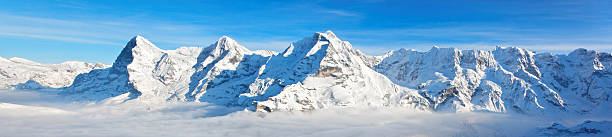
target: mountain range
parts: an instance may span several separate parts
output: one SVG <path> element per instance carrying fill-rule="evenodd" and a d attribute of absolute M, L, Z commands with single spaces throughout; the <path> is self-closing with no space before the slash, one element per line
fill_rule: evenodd
<path fill-rule="evenodd" d="M 123 102 L 128 101 L 157 102 L 205 102 L 226 106 L 238 106 L 257 111 L 305 111 L 330 108 L 357 107 L 398 107 L 417 111 L 458 112 L 480 111 L 504 113 L 539 114 L 575 113 L 580 114 L 602 113 L 611 108 L 610 95 L 612 88 L 612 58 L 611 54 L 584 49 L 577 49 L 568 54 L 537 53 L 516 47 L 498 47 L 491 51 L 433 47 L 428 51 L 423 52 L 406 49 L 395 50 L 381 56 L 369 56 L 353 48 L 349 42 L 340 40 L 332 31 L 316 32 L 313 36 L 291 43 L 284 51 L 279 53 L 265 50 L 251 51 L 225 35 L 207 47 L 183 47 L 173 50 L 162 50 L 143 37 L 137 36 L 131 39 L 111 66 L 78 62 L 68 62 L 60 64 L 41 64 L 18 58 L 0 59 L 0 88 L 54 88 L 60 90 L 58 94 L 75 100 Z"/>

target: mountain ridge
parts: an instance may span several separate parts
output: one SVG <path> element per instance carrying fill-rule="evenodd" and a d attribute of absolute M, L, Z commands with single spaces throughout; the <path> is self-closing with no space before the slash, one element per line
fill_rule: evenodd
<path fill-rule="evenodd" d="M 60 88 L 68 86 L 72 84 L 74 78 L 79 74 L 88 72 L 91 70 L 110 67 L 110 66 L 99 63 L 94 64 L 77 61 L 66 61 L 59 64 L 43 64 L 17 57 L 12 57 L 7 59 L 0 57 L 0 89 L 32 89 L 55 88 Z"/>
<path fill-rule="evenodd" d="M 609 97 L 612 86 L 604 83 L 612 82 L 612 58 L 610 54 L 579 48 L 566 55 L 555 55 L 548 53 L 537 53 L 516 47 L 496 47 L 493 51 L 479 50 L 459 50 L 455 48 L 441 48 L 434 46 L 428 51 L 419 51 L 404 49 L 395 50 L 381 56 L 368 56 L 353 48 L 349 42 L 340 40 L 332 31 L 314 33 L 312 37 L 308 37 L 292 43 L 281 53 L 263 50 L 251 51 L 227 36 L 222 36 L 213 44 L 207 47 L 184 47 L 174 50 L 161 50 L 142 36 L 136 36 L 131 39 L 118 57 L 112 67 L 92 70 L 78 75 L 70 86 L 65 86 L 61 94 L 79 100 L 90 100 L 97 101 L 110 100 L 122 102 L 127 101 L 169 101 L 182 102 L 187 101 L 206 102 L 229 106 L 241 106 L 251 110 L 264 111 L 304 111 L 337 107 L 358 107 L 362 106 L 379 107 L 397 106 L 420 111 L 460 112 L 477 111 L 532 114 L 575 113 L 583 114 L 597 113 L 610 108 Z"/>

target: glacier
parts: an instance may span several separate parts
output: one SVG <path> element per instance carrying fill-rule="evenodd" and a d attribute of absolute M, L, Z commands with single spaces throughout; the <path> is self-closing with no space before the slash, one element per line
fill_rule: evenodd
<path fill-rule="evenodd" d="M 251 51 L 227 36 L 222 36 L 213 44 L 207 47 L 183 47 L 173 50 L 162 50 L 140 35 L 131 39 L 111 66 L 76 63 L 82 65 L 36 65 L 32 62 L 28 63 L 1 58 L 0 75 L 6 82 L 0 83 L 1 88 L 17 87 L 28 88 L 27 83 L 35 82 L 44 87 L 60 89 L 60 95 L 76 100 L 116 103 L 129 102 L 205 102 L 224 106 L 243 107 L 248 110 L 269 112 L 274 111 L 306 111 L 331 108 L 364 107 L 394 107 L 417 111 L 450 112 L 485 112 L 545 115 L 564 113 L 575 114 L 607 113 L 612 106 L 609 102 L 612 78 L 612 58 L 611 54 L 584 49 L 577 49 L 566 55 L 559 55 L 547 53 L 537 53 L 516 47 L 498 47 L 491 51 L 433 47 L 428 51 L 419 51 L 407 49 L 399 49 L 380 56 L 369 56 L 353 48 L 349 42 L 342 40 L 330 31 L 316 33 L 312 36 L 289 44 L 287 49 L 279 53 L 265 50 Z M 27 75 L 16 77 L 10 74 L 19 71 L 17 65 L 28 66 Z M 51 75 L 59 75 L 53 70 L 71 68 L 69 75 L 62 73 L 60 78 Z"/>

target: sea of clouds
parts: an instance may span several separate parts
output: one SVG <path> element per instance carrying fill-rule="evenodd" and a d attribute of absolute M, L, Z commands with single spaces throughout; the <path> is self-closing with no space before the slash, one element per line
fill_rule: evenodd
<path fill-rule="evenodd" d="M 307 112 L 280 112 L 266 113 L 245 111 L 241 108 L 222 107 L 205 103 L 153 103 L 129 102 L 118 104 L 103 104 L 91 102 L 71 102 L 55 95 L 56 91 L 36 91 L 0 90 L 0 136 L 25 137 L 35 136 L 39 137 L 50 136 L 76 137 L 89 136 L 195 136 L 226 136 L 230 137 L 245 136 L 267 137 L 282 136 L 338 136 L 362 137 L 381 136 L 428 137 L 507 137 L 522 136 L 536 128 L 548 126 L 554 121 L 570 125 L 581 123 L 582 119 L 551 119 L 521 115 L 516 115 L 493 113 L 445 113 L 415 112 L 401 108 L 356 108 L 330 109 Z"/>

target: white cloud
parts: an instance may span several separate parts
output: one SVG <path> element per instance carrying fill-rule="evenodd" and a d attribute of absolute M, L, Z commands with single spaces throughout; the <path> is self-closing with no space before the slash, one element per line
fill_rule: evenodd
<path fill-rule="evenodd" d="M 356 13 L 348 11 L 340 10 L 324 9 L 325 10 L 321 10 L 321 12 L 335 15 L 339 16 L 354 17 L 359 17 L 360 15 Z"/>
<path fill-rule="evenodd" d="M 520 116 L 504 114 L 486 113 L 438 113 L 414 112 L 401 108 L 353 108 L 331 109 L 309 112 L 285 112 L 263 113 L 241 111 L 241 108 L 233 108 L 221 107 L 203 103 L 141 103 L 131 102 L 115 105 L 104 105 L 88 103 L 76 103 L 63 100 L 50 92 L 26 91 L 12 91 L 0 90 L 0 102 L 26 105 L 25 109 L 17 110 L 0 106 L 0 132 L 4 136 L 62 136 L 66 137 L 77 136 L 221 136 L 259 136 L 263 137 L 286 136 L 397 136 L 429 137 L 466 135 L 471 136 L 490 136 L 494 135 L 521 136 L 526 132 L 535 127 L 550 125 L 550 120 L 529 116 Z M 564 123 L 576 124 L 579 119 L 575 121 L 565 117 Z M 33 113 L 38 115 L 20 115 L 20 113 Z M 65 113 L 47 113 L 48 110 Z"/>
<path fill-rule="evenodd" d="M 129 22 L 121 21 L 114 21 L 113 19 L 101 20 L 95 20 L 75 19 L 71 20 L 35 17 L 26 16 L 10 15 L 0 13 L 0 35 L 10 37 L 19 37 L 63 41 L 68 42 L 92 44 L 105 45 L 114 45 L 123 46 L 132 36 L 146 34 L 155 38 L 151 41 L 159 41 L 163 43 L 173 45 L 171 46 L 161 45 L 162 48 L 167 47 L 174 48 L 185 45 L 194 46 L 199 39 L 218 36 L 204 35 L 197 33 L 204 30 L 211 28 L 204 26 L 181 24 L 167 22 L 134 20 Z M 136 24 L 133 22 L 148 22 L 146 23 Z"/>
<path fill-rule="evenodd" d="M 123 44 L 119 43 L 110 42 L 91 39 L 84 39 L 78 38 L 66 37 L 47 35 L 32 34 L 20 33 L 12 33 L 0 32 L 0 36 L 22 37 L 31 38 L 43 39 L 52 40 L 65 41 L 72 42 L 85 43 L 102 45 L 119 46 L 123 46 Z"/>
<path fill-rule="evenodd" d="M 551 33 L 561 33 L 559 32 L 551 32 L 551 30 L 533 28 L 527 29 L 523 28 L 484 26 L 451 26 L 449 27 L 411 28 L 379 29 L 371 30 L 340 30 L 336 31 L 337 36 L 344 38 L 349 41 L 357 48 L 370 55 L 379 55 L 391 50 L 395 50 L 401 48 L 415 49 L 421 51 L 427 51 L 433 46 L 448 47 L 452 47 L 460 49 L 470 49 L 491 50 L 498 46 L 515 46 L 536 51 L 562 53 L 567 53 L 577 48 L 584 48 L 608 52 L 612 51 L 612 40 L 608 38 L 606 34 L 599 34 L 595 32 L 587 34 L 552 35 Z"/>

